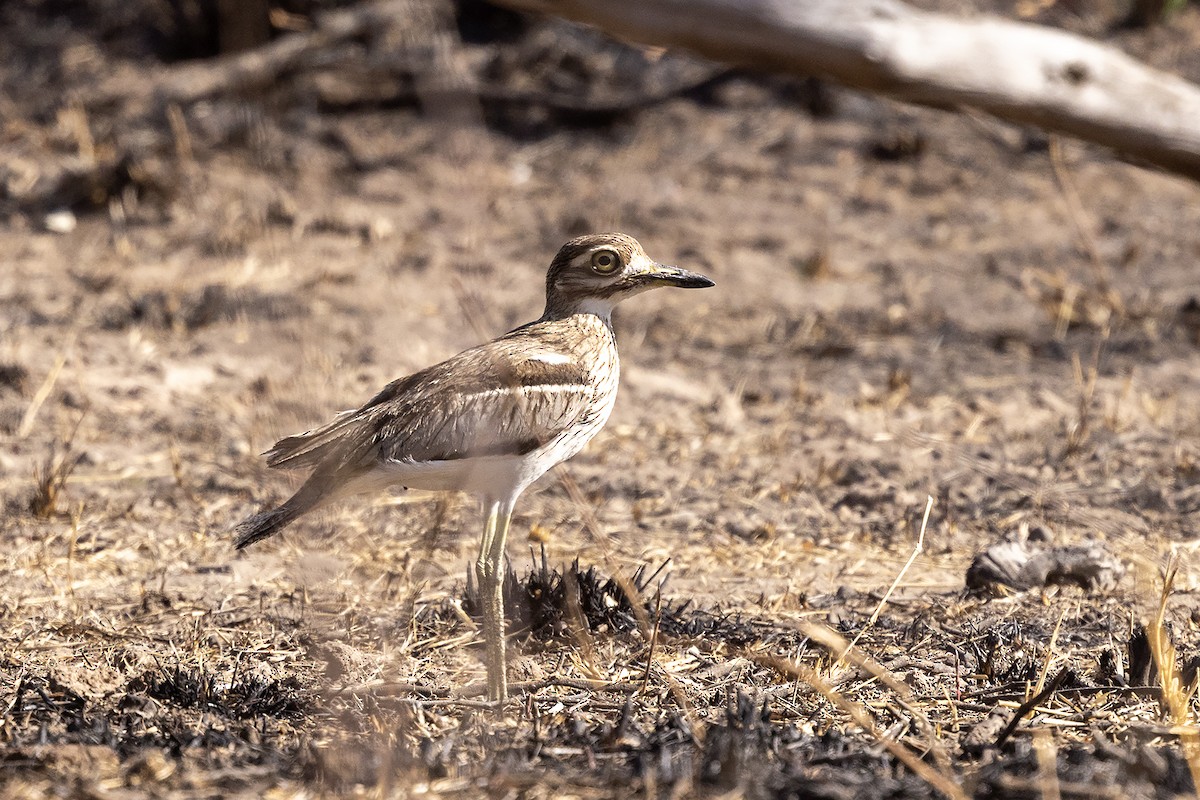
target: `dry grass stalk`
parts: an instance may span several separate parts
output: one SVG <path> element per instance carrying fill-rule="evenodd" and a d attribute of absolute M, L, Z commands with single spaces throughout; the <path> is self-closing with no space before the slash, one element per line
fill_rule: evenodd
<path fill-rule="evenodd" d="M 1067 208 L 1069 217 L 1081 245 L 1087 254 L 1089 263 L 1104 306 L 1114 315 L 1121 316 L 1125 315 L 1125 306 L 1121 297 L 1111 286 L 1105 263 L 1101 257 L 1080 195 L 1063 157 L 1061 139 L 1057 136 L 1051 136 L 1049 142 L 1049 155 L 1057 185 Z"/>
<path fill-rule="evenodd" d="M 201 505 L 201 500 L 192 489 L 191 485 L 186 478 L 184 466 L 184 459 L 178 444 L 172 443 L 168 451 L 171 463 L 172 475 L 176 485 L 189 501 L 195 505 Z"/>
<path fill-rule="evenodd" d="M 651 671 L 654 661 L 656 647 L 659 637 L 661 621 L 661 590 L 656 597 L 655 622 L 646 657 L 646 666 L 642 682 L 641 693 L 646 693 L 651 675 Z"/>
<path fill-rule="evenodd" d="M 652 628 L 642 595 L 633 582 L 628 579 L 612 557 L 604 541 L 603 531 L 583 492 L 565 467 L 559 466 L 556 470 L 557 477 L 576 508 L 590 536 L 603 550 L 605 562 L 614 579 L 629 599 L 642 637 L 647 643 L 651 640 Z"/>
<path fill-rule="evenodd" d="M 1164 572 L 1159 602 L 1153 619 L 1147 627 L 1147 637 L 1161 688 L 1160 706 L 1173 725 L 1173 732 L 1178 735 L 1197 793 L 1200 798 L 1200 727 L 1191 709 L 1191 703 L 1197 692 L 1200 676 L 1189 685 L 1184 684 L 1178 661 L 1178 654 L 1166 629 L 1165 618 L 1167 604 L 1178 574 L 1179 559 L 1177 554 L 1171 554 Z"/>
<path fill-rule="evenodd" d="M 869 619 L 867 623 L 855 636 L 847 647 L 847 651 L 854 647 L 862 636 L 874 625 L 896 587 L 906 574 L 919 554 L 923 551 L 923 544 L 928 521 L 933 503 L 933 497 L 927 495 L 927 503 L 925 508 L 917 542 L 909 558 L 896 576 Z M 839 658 L 844 657 L 845 653 Z"/>
<path fill-rule="evenodd" d="M 566 593 L 564 618 L 582 661 L 582 667 L 587 677 L 597 680 L 607 680 L 604 672 L 600 667 L 596 657 L 594 644 L 582 608 L 577 581 L 567 576 L 562 583 Z"/>
<path fill-rule="evenodd" d="M 1033 695 L 1039 695 L 1044 691 L 1049 670 L 1054 657 L 1055 650 L 1059 633 L 1066 614 L 1066 610 L 1064 607 L 1052 633 L 1046 655 L 1041 668 L 1036 686 L 1034 688 Z"/>
<path fill-rule="evenodd" d="M 1050 731 L 1043 728 L 1033 731 L 1033 746 L 1038 766 L 1038 774 L 1037 779 L 1040 787 L 1043 800 L 1058 800 L 1062 797 L 1057 772 L 1057 749 Z"/>
<path fill-rule="evenodd" d="M 453 507 L 454 497 L 447 495 L 437 498 L 434 518 L 432 522 L 422 533 L 419 545 L 415 549 L 418 555 L 411 563 L 409 576 L 411 581 L 412 574 L 419 566 L 430 562 L 434 548 Z M 406 621 L 405 626 L 411 631 L 416 612 L 417 601 L 422 588 L 421 582 L 412 580 L 412 587 L 401 603 L 403 617 Z M 474 622 L 463 612 L 462 617 L 466 619 L 471 629 L 475 629 Z M 456 608 L 461 613 L 461 606 Z"/>
<path fill-rule="evenodd" d="M 1077 285 L 1073 283 L 1068 283 L 1063 287 L 1055 318 L 1055 338 L 1060 341 L 1065 339 L 1071 321 L 1075 315 L 1075 305 L 1080 291 Z"/>
<path fill-rule="evenodd" d="M 485 341 L 495 337 L 495 332 L 490 329 L 490 323 L 488 311 L 489 305 L 479 290 L 467 287 L 460 276 L 451 277 L 451 282 L 460 311 L 470 326 L 474 334 L 480 339 Z"/>
<path fill-rule="evenodd" d="M 923 761 L 909 748 L 889 736 L 879 728 L 874 719 L 863 705 L 847 698 L 835 689 L 811 667 L 785 658 L 774 656 L 757 656 L 756 660 L 807 684 L 844 713 L 910 770 L 936 790 L 952 800 L 966 800 L 967 795 L 954 777 L 939 772 Z"/>
<path fill-rule="evenodd" d="M 23 439 L 31 433 L 39 410 L 49 397 L 66 362 L 66 353 L 59 353 L 56 357 L 55 362 L 35 394 L 25 412 L 16 434 L 18 439 Z"/>
<path fill-rule="evenodd" d="M 799 627 L 808 638 L 838 654 L 839 662 L 847 660 L 882 683 L 895 694 L 900 705 L 912 714 L 926 740 L 926 746 L 942 769 L 949 770 L 950 758 L 928 716 L 921 710 L 919 701 L 913 694 L 911 688 L 888 669 L 827 626 L 801 620 Z"/>
<path fill-rule="evenodd" d="M 176 155 L 181 164 L 186 166 L 191 164 L 193 157 L 192 141 L 183 112 L 179 104 L 171 103 L 167 109 L 167 117 L 173 136 Z"/>
<path fill-rule="evenodd" d="M 628 578 L 612 556 L 604 541 L 604 536 L 599 522 L 578 485 L 565 467 L 561 465 L 555 469 L 557 477 L 575 506 L 591 538 L 602 550 L 606 567 L 621 590 L 629 600 L 643 640 L 650 644 L 654 638 L 654 627 L 650 622 L 643 596 L 633 581 Z M 680 706 L 693 730 L 700 730 L 704 727 L 702 722 L 695 714 L 692 704 L 683 688 L 665 668 L 662 673 L 669 689 Z"/>
<path fill-rule="evenodd" d="M 1092 360 L 1085 374 L 1077 352 L 1073 354 L 1072 361 L 1073 379 L 1079 391 L 1078 405 L 1078 415 L 1076 421 L 1069 426 L 1067 433 L 1066 454 L 1078 453 L 1090 434 L 1090 419 L 1099 373 L 1099 365 L 1101 354 L 1101 346 L 1096 346 Z M 1111 330 L 1106 326 L 1102 333 L 1102 338 L 1107 339 Z"/>

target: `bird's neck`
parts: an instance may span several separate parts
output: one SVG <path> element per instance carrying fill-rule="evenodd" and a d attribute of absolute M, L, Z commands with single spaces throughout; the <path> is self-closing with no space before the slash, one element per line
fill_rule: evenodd
<path fill-rule="evenodd" d="M 611 328 L 611 316 L 615 303 L 609 298 L 591 296 L 575 298 L 568 300 L 552 296 L 548 298 L 541 321 L 548 321 L 565 319 L 577 315 L 591 315 L 597 317 L 607 326 Z"/>

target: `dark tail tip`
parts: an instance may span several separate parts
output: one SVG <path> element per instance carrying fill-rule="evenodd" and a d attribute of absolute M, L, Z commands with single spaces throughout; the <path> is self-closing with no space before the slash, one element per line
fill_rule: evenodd
<path fill-rule="evenodd" d="M 296 515 L 284 506 L 251 516 L 236 526 L 233 531 L 235 535 L 234 548 L 241 550 L 254 543 L 271 536 L 278 532 L 294 520 Z"/>

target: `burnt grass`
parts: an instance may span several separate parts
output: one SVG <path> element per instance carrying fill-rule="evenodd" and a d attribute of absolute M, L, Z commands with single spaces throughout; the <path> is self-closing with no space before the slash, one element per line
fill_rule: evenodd
<path fill-rule="evenodd" d="M 37 786 L 39 775 L 61 782 L 70 765 L 97 768 L 96 750 L 111 752 L 119 779 L 132 790 L 165 781 L 187 791 L 254 792 L 266 776 L 335 793 L 426 786 L 441 794 L 471 794 L 481 784 L 493 791 L 592 791 L 609 795 L 737 792 L 748 797 L 935 797 L 940 793 L 836 715 L 828 697 L 779 668 L 781 660 L 816 665 L 836 683 L 836 691 L 874 708 L 876 724 L 897 740 L 924 742 L 930 764 L 955 764 L 950 773 L 974 797 L 1043 797 L 1045 767 L 1027 733 L 1040 725 L 1076 724 L 1087 736 L 1058 743 L 1054 751 L 1060 788 L 1079 796 L 1171 796 L 1194 791 L 1183 752 L 1157 743 L 1167 730 L 1155 721 L 1161 690 L 1144 628 L 1130 633 L 1116 606 L 1080 612 L 1060 649 L 1066 661 L 1025 727 L 1012 719 L 1045 666 L 1053 619 L 1023 624 L 996 614 L 988 600 L 959 594 L 950 615 L 925 605 L 914 615 L 883 615 L 859 643 L 888 673 L 913 687 L 917 709 L 876 682 L 868 670 L 835 666 L 836 657 L 798 628 L 764 615 L 696 608 L 663 595 L 670 578 L 666 565 L 639 568 L 623 582 L 575 563 L 561 571 L 548 566 L 544 552 L 527 575 L 508 572 L 505 588 L 512 644 L 518 651 L 560 663 L 583 652 L 617 680 L 552 675 L 519 685 L 503 719 L 477 697 L 483 687 L 350 684 L 329 658 L 324 680 L 265 680 L 239 671 L 172 664 L 150 668 L 101 696 L 87 696 L 44 671 L 11 661 L 0 664 L 11 691 L 6 695 L 4 767 L 10 787 Z M 405 626 L 430 648 L 412 647 L 411 657 L 435 660 L 443 641 L 461 636 L 478 604 L 469 579 L 458 596 L 422 607 Z M 862 630 L 879 598 L 842 594 L 809 598 L 803 606 L 847 638 Z M 108 658 L 134 672 L 134 656 L 117 649 Z M 640 631 L 636 602 L 652 628 L 651 646 Z M 931 741 L 917 717 L 937 724 L 942 734 Z M 1194 682 L 1197 659 L 1193 655 L 1180 677 Z M 91 780 L 83 769 L 72 780 Z"/>
<path fill-rule="evenodd" d="M 0 679 L 0 797 L 371 797 L 1130 798 L 1196 795 L 1200 626 L 1194 516 L 1200 508 L 1200 404 L 1196 404 L 1200 195 L 1194 184 L 1127 164 L 1111 153 L 984 118 L 905 106 L 810 78 L 763 74 L 619 43 L 594 30 L 463 0 L 376 5 L 356 0 L 273 3 L 269 42 L 319 32 L 282 65 L 258 58 L 231 80 L 217 2 L 0 3 L 0 119 Z M 347 500 L 240 554 L 230 548 L 229 528 L 296 486 L 257 456 L 281 436 L 310 428 L 390 381 L 537 316 L 546 262 L 566 237 L 610 228 L 635 234 L 655 257 L 712 275 L 717 290 L 638 297 L 614 317 L 622 352 L 622 394 L 609 425 L 584 452 L 525 494 L 516 508 L 505 584 L 512 698 L 501 710 L 486 703 L 472 562 L 481 520 L 469 499 L 403 493 Z M 1152 27 L 1132 25 L 1122 3 L 1019 3 L 1030 20 L 1093 35 L 1163 68 L 1200 81 L 1200 9 L 1189 3 Z M 1016 14 L 1012 3 L 922 0 L 922 8 Z"/>

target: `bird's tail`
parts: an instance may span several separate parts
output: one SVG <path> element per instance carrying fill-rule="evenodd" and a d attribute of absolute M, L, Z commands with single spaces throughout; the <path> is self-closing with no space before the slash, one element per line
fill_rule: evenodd
<path fill-rule="evenodd" d="M 239 550 L 277 533 L 304 514 L 321 506 L 333 499 L 330 495 L 330 481 L 327 477 L 318 473 L 310 477 L 293 496 L 278 507 L 251 516 L 240 523 L 232 530 L 235 536 L 234 547 Z"/>
<path fill-rule="evenodd" d="M 235 539 L 234 546 L 239 550 L 277 533 L 297 518 L 302 513 L 288 508 L 286 503 L 276 508 L 256 514 L 244 520 L 234 528 Z"/>

